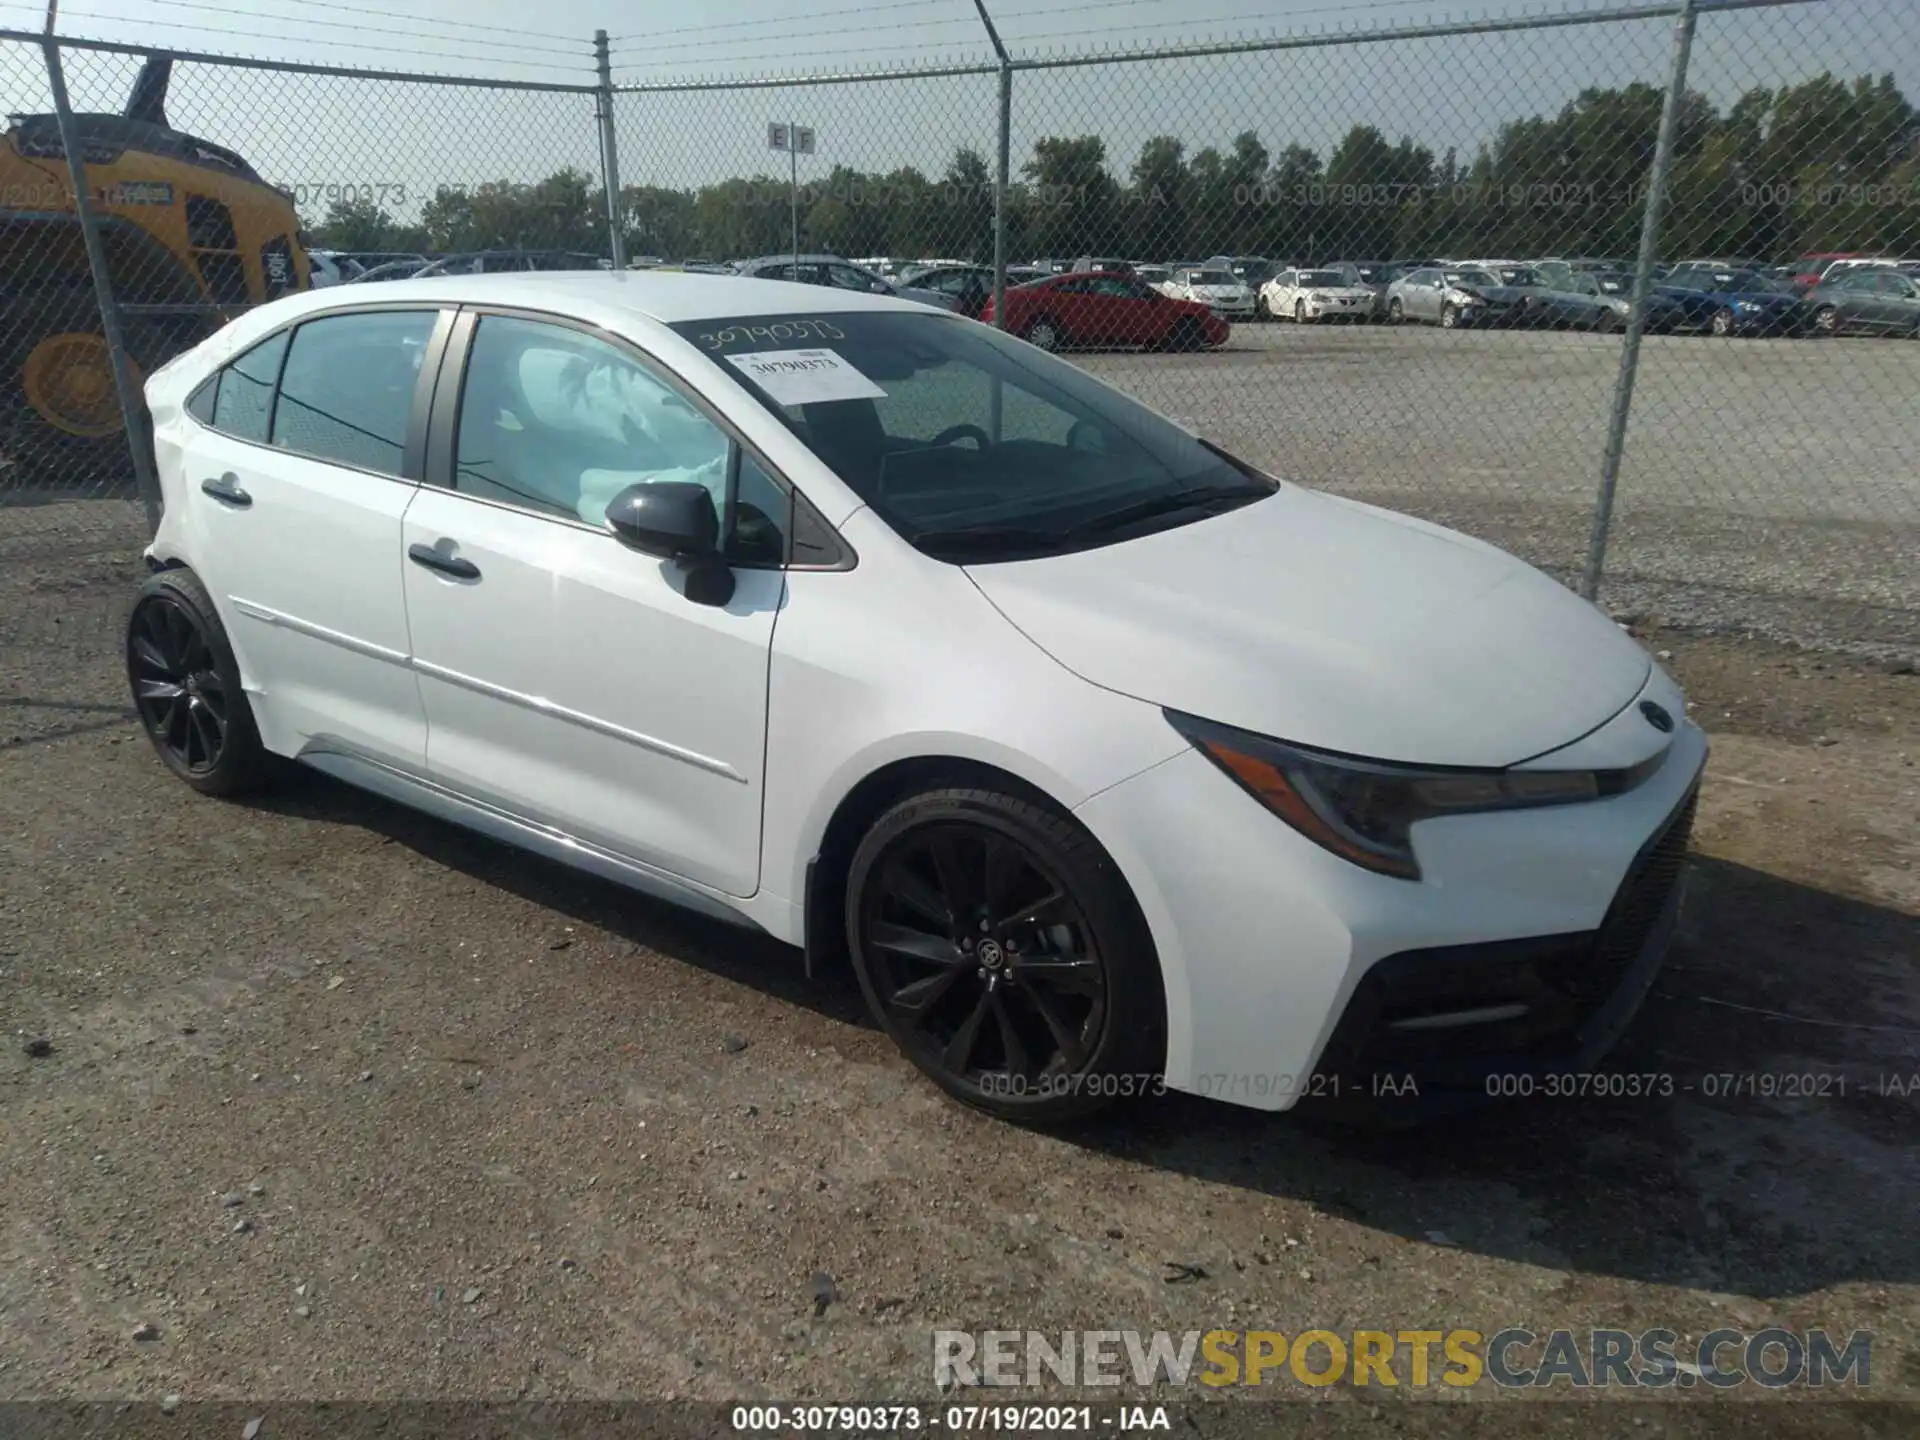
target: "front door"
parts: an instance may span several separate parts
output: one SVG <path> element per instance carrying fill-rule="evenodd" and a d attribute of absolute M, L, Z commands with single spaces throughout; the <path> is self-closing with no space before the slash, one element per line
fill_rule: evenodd
<path fill-rule="evenodd" d="M 703 411 L 634 351 L 562 323 L 513 315 L 465 315 L 457 328 L 440 384 L 447 415 L 436 414 L 435 451 L 444 428 L 450 460 L 443 475 L 431 460 L 428 479 L 406 514 L 401 548 L 413 652 L 428 724 L 427 769 L 450 787 L 607 850 L 735 896 L 751 895 L 758 883 L 768 670 L 774 622 L 784 594 L 778 545 L 738 554 L 735 594 L 723 607 L 691 601 L 677 565 L 627 549 L 604 526 L 607 503 L 628 485 L 673 479 L 707 484 L 722 515 L 746 511 L 742 452 Z M 449 391 L 462 374 L 456 417 Z"/>

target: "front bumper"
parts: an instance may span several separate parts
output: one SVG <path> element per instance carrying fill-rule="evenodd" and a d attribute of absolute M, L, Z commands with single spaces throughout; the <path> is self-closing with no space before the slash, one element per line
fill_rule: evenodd
<path fill-rule="evenodd" d="M 1375 303 L 1371 298 L 1357 298 L 1352 300 L 1304 301 L 1305 313 L 1310 319 L 1334 319 L 1339 318 L 1362 319 L 1371 318 L 1376 308 Z"/>
<path fill-rule="evenodd" d="M 1671 936 L 1692 801 L 1708 751 L 1704 733 L 1683 722 L 1656 774 L 1632 792 L 1582 805 L 1432 819 L 1414 830 L 1424 878 L 1415 883 L 1374 874 L 1329 854 L 1265 810 L 1197 751 L 1188 751 L 1087 801 L 1077 812 L 1124 871 L 1153 933 L 1165 983 L 1168 1025 L 1167 1086 L 1272 1111 L 1351 1099 L 1408 1101 L 1407 1078 L 1425 1109 L 1468 1103 L 1486 1093 L 1488 1074 L 1591 1066 L 1619 1036 L 1652 982 Z M 1553 760 L 1566 765 L 1614 764 L 1649 731 L 1636 706 L 1645 697 L 1683 714 L 1678 689 L 1656 668 L 1646 687 L 1614 720 Z"/>

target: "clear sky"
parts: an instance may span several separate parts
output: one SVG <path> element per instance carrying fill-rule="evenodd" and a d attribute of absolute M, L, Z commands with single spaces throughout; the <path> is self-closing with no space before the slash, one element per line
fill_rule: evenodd
<path fill-rule="evenodd" d="M 595 26 L 612 33 L 615 80 L 641 82 L 988 60 L 991 56 L 970 0 L 709 0 L 697 6 L 549 0 L 537 6 L 491 0 L 65 0 L 62 33 L 147 45 L 375 68 L 590 84 Z M 1100 133 L 1121 175 L 1148 136 L 1173 133 L 1195 150 L 1253 128 L 1273 152 L 1296 140 L 1325 153 L 1353 123 L 1368 123 L 1466 159 L 1502 120 L 1555 111 L 1585 87 L 1665 81 L 1671 22 L 1654 18 L 1568 28 L 1311 47 L 1274 53 L 1017 73 L 1013 114 L 1016 168 L 1040 135 Z M 275 182 L 296 187 L 383 186 L 405 213 L 435 184 L 535 178 L 567 163 L 598 172 L 591 97 L 448 88 L 180 65 L 170 107 L 175 124 L 243 152 Z M 766 121 L 790 117 L 817 127 L 821 151 L 802 166 L 818 176 L 836 161 L 871 171 L 909 163 L 937 172 L 957 145 L 993 151 L 995 82 L 989 75 L 745 91 L 622 95 L 616 108 L 623 180 L 681 185 L 785 167 L 765 149 Z M 1602 7 L 1593 0 L 1499 1 L 1475 8 L 1420 0 L 1189 0 L 997 0 L 989 6 L 1010 48 L 1024 56 L 1271 34 L 1299 35 Z M 1891 70 L 1911 98 L 1920 99 L 1920 0 L 1816 0 L 1811 4 L 1701 17 L 1692 84 L 1722 105 L 1749 86 L 1785 84 L 1827 70 L 1846 77 Z M 79 108 L 119 109 L 136 62 L 117 56 L 73 55 L 69 79 Z M 36 51 L 0 43 L 0 90 L 10 111 L 48 108 Z M 36 30 L 45 11 L 25 0 L 0 0 L 0 25 Z"/>

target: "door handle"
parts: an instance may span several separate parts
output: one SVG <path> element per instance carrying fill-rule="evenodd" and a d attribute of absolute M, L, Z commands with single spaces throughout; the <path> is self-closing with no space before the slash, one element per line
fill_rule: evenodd
<path fill-rule="evenodd" d="M 240 486 L 236 475 L 229 471 L 216 479 L 203 480 L 200 487 L 205 494 L 236 508 L 249 508 L 253 502 L 250 494 Z"/>
<path fill-rule="evenodd" d="M 423 543 L 415 543 L 409 546 L 408 555 L 412 561 L 425 567 L 458 579 L 478 580 L 482 573 L 476 564 L 466 559 L 447 555 Z"/>

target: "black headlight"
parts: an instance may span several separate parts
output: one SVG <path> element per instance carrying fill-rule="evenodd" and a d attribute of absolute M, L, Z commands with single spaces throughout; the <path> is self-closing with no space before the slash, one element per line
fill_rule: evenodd
<path fill-rule="evenodd" d="M 1665 749 L 1631 769 L 1606 771 L 1489 769 L 1422 767 L 1362 759 L 1301 747 L 1167 709 L 1167 720 L 1221 769 L 1281 819 L 1324 848 L 1366 868 L 1401 878 L 1419 880 L 1421 872 L 1411 846 L 1410 828 L 1419 821 L 1442 816 L 1576 803 L 1625 792 L 1648 779 L 1665 759 Z"/>

